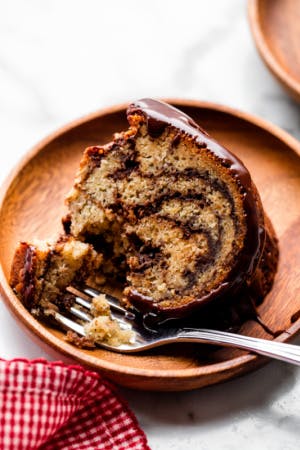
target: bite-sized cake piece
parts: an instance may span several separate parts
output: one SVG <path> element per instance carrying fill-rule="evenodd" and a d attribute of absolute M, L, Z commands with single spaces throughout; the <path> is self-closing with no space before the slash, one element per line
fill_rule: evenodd
<path fill-rule="evenodd" d="M 95 344 L 107 344 L 113 346 L 120 346 L 124 344 L 129 344 L 134 342 L 135 338 L 135 332 L 131 329 L 126 328 L 124 329 L 116 319 L 112 317 L 109 304 L 105 294 L 100 294 L 93 298 L 90 312 L 93 317 L 91 321 L 85 323 L 84 327 L 86 335 L 82 337 L 71 331 L 67 332 L 66 339 L 67 341 L 81 348 L 91 348 L 95 346 Z"/>
<path fill-rule="evenodd" d="M 12 266 L 10 280 L 10 284 L 27 309 L 36 315 L 42 314 L 44 316 L 57 304 L 65 293 L 65 288 L 73 282 L 79 283 L 85 280 L 95 273 L 102 263 L 102 255 L 96 252 L 90 244 L 84 243 L 75 239 L 71 236 L 62 236 L 57 242 L 51 243 L 40 241 L 35 241 L 31 243 L 25 242 L 21 242 L 16 250 Z"/>
<path fill-rule="evenodd" d="M 67 199 L 69 213 L 64 222 L 66 232 L 81 240 L 104 250 L 104 258 L 111 263 L 109 271 L 126 278 L 127 285 L 124 291 L 124 300 L 129 305 L 133 305 L 142 311 L 151 311 L 165 318 L 185 316 L 211 302 L 229 296 L 235 296 L 246 287 L 251 291 L 255 302 L 261 301 L 271 287 L 276 270 L 278 257 L 277 242 L 272 226 L 266 218 L 258 193 L 247 170 L 241 161 L 209 136 L 189 117 L 182 112 L 164 103 L 147 98 L 132 104 L 128 109 L 129 130 L 115 135 L 113 142 L 103 146 L 95 146 L 86 148 L 74 186 Z"/>
<path fill-rule="evenodd" d="M 127 329 L 122 329 L 117 321 L 112 319 L 110 316 L 105 315 L 95 317 L 92 321 L 87 323 L 85 326 L 86 337 L 93 342 L 98 344 L 105 343 L 109 345 L 118 347 L 124 344 L 129 344 L 134 341 L 134 331 Z"/>

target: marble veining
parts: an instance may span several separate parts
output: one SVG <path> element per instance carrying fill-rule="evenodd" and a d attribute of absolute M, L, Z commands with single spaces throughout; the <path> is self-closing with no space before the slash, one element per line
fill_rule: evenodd
<path fill-rule="evenodd" d="M 83 114 L 111 104 L 146 97 L 187 97 L 222 103 L 260 116 L 280 126 L 296 137 L 300 139 L 300 106 L 291 100 L 269 73 L 257 54 L 249 30 L 245 0 L 189 0 L 185 2 L 177 0 L 153 0 L 149 2 L 112 0 L 108 2 L 69 0 L 26 0 L 0 1 L 0 128 L 1 140 L 0 163 L 0 182 L 4 179 L 13 166 L 30 147 L 54 129 Z M 152 450 L 184 450 L 189 448 L 203 450 L 298 450 L 300 437 L 300 369 L 273 361 L 269 366 L 225 384 L 187 393 L 163 394 L 136 392 L 126 389 L 122 390 L 148 436 Z M 20 330 L 4 306 L 0 303 L 0 356 L 6 358 L 18 357 L 49 357 Z"/>

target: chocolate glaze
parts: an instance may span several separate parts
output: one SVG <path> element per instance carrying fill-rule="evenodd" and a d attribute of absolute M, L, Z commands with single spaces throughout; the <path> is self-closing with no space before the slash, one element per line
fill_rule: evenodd
<path fill-rule="evenodd" d="M 223 166 L 227 168 L 238 183 L 243 200 L 246 224 L 246 233 L 244 245 L 236 264 L 225 281 L 209 294 L 195 300 L 183 306 L 168 309 L 160 307 L 159 303 L 153 303 L 153 299 L 129 288 L 128 295 L 129 300 L 141 310 L 153 312 L 160 316 L 173 317 L 182 317 L 189 314 L 194 310 L 205 304 L 230 292 L 234 294 L 245 281 L 249 281 L 257 266 L 261 256 L 264 245 L 266 233 L 264 227 L 260 225 L 260 216 L 252 182 L 249 172 L 239 159 L 213 139 L 192 119 L 184 113 L 165 103 L 151 99 L 143 99 L 131 104 L 126 112 L 130 124 L 132 115 L 142 115 L 145 119 L 149 136 L 157 139 L 169 126 L 181 131 L 193 139 L 198 147 L 213 154 Z M 178 132 L 176 138 L 176 145 L 178 145 Z"/>

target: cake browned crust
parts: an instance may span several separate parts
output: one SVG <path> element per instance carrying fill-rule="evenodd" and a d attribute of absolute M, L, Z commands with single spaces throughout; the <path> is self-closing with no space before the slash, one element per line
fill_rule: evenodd
<path fill-rule="evenodd" d="M 247 170 L 240 160 L 211 138 L 188 116 L 164 103 L 149 99 L 144 99 L 131 105 L 128 110 L 129 130 L 115 135 L 113 142 L 106 145 L 89 147 L 84 153 L 74 186 L 67 199 L 69 213 L 64 222 L 67 233 L 104 251 L 105 270 L 127 280 L 123 300 L 143 312 L 152 312 L 163 318 L 184 317 L 224 298 L 238 298 L 239 294 L 247 292 L 255 303 L 259 303 L 271 288 L 277 266 L 278 253 L 276 235 L 264 212 L 257 190 Z"/>

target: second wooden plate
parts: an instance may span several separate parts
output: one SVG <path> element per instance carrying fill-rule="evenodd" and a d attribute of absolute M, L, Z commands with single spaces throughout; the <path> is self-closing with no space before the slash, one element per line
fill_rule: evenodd
<path fill-rule="evenodd" d="M 300 5 L 298 0 L 249 0 L 248 6 L 250 25 L 257 48 L 260 54 L 267 66 L 292 97 L 300 102 Z"/>

